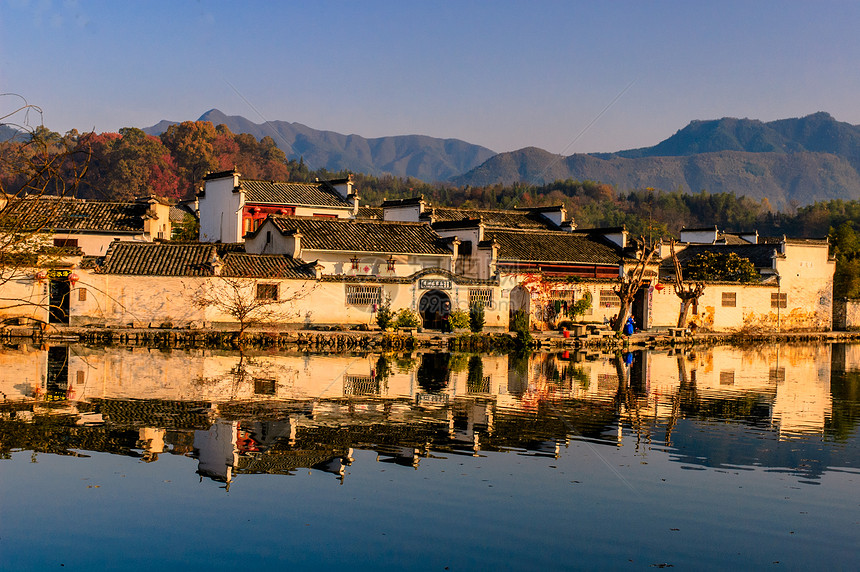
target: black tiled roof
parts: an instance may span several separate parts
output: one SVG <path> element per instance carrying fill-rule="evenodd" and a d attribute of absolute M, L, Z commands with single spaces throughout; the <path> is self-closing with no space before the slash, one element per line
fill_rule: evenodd
<path fill-rule="evenodd" d="M 187 244 L 122 242 L 118 241 L 113 243 L 98 268 L 98 272 L 102 274 L 142 275 L 155 276 L 214 276 L 214 263 L 218 261 L 218 246 L 211 244 L 193 243 Z M 223 264 L 220 276 L 231 277 L 270 278 L 313 278 L 315 274 L 313 267 L 303 261 L 283 255 L 249 254 L 242 252 L 228 251 L 223 253 Z"/>
<path fill-rule="evenodd" d="M 231 253 L 224 258 L 224 265 L 221 271 L 221 276 L 257 278 L 282 278 L 311 279 L 315 277 L 315 273 L 313 267 L 302 260 L 283 255 L 263 254 Z"/>
<path fill-rule="evenodd" d="M 210 264 L 216 260 L 216 246 L 211 244 L 172 244 L 116 241 L 112 243 L 99 268 L 99 273 L 108 274 L 174 276 L 205 276 L 213 274 Z"/>
<path fill-rule="evenodd" d="M 554 230 L 558 227 L 539 213 L 528 210 L 504 210 L 439 207 L 429 207 L 424 212 L 421 218 L 431 219 L 435 222 L 444 222 L 459 221 L 465 219 L 476 219 L 480 218 L 486 227 L 534 229 Z"/>
<path fill-rule="evenodd" d="M 305 217 L 274 217 L 268 217 L 282 233 L 300 232 L 302 249 L 332 251 L 452 255 L 451 250 L 445 247 L 440 238 L 429 226 L 423 223 L 395 222 L 361 219 L 328 219 Z"/>
<path fill-rule="evenodd" d="M 351 202 L 343 199 L 339 193 L 327 183 L 323 182 L 304 183 L 296 182 L 263 181 L 259 180 L 240 179 L 240 185 L 245 191 L 245 199 L 247 203 L 316 206 L 351 208 Z"/>
<path fill-rule="evenodd" d="M 501 229 L 488 229 L 484 234 L 485 241 L 494 241 L 499 245 L 498 259 L 500 263 L 521 262 L 540 262 L 549 263 L 554 262 L 566 264 L 577 263 L 611 265 L 618 265 L 624 260 L 621 250 L 595 237 L 585 234 L 560 231 L 548 231 Z"/>
<path fill-rule="evenodd" d="M 143 232 L 145 219 L 149 211 L 149 205 L 144 202 L 117 202 L 95 201 L 67 198 L 38 197 L 11 201 L 2 212 L 4 221 L 13 221 L 17 228 L 33 230 L 111 232 Z"/>
<path fill-rule="evenodd" d="M 383 210 L 381 207 L 359 206 L 356 218 L 365 219 L 377 219 L 382 220 L 383 216 Z"/>

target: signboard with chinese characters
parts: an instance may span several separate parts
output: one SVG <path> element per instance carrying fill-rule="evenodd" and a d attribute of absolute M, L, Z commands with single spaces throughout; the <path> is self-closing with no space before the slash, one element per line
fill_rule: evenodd
<path fill-rule="evenodd" d="M 68 269 L 50 269 L 48 272 L 48 277 L 55 280 L 59 279 L 68 278 L 72 271 Z"/>
<path fill-rule="evenodd" d="M 419 279 L 419 289 L 427 289 L 450 290 L 452 289 L 452 281 L 443 279 Z"/>

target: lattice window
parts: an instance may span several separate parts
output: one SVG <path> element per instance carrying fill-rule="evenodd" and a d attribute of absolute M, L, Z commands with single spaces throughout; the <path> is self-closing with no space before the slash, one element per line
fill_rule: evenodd
<path fill-rule="evenodd" d="M 776 368 L 771 368 L 769 371 L 769 381 L 772 383 L 781 383 L 785 381 L 785 367 L 780 367 Z"/>
<path fill-rule="evenodd" d="M 86 301 L 87 299 L 87 289 L 85 288 L 80 288 L 78 291 L 78 297 L 79 301 Z"/>
<path fill-rule="evenodd" d="M 254 378 L 254 393 L 260 395 L 276 395 L 276 380 L 272 379 L 266 379 Z"/>
<path fill-rule="evenodd" d="M 787 308 L 787 293 L 771 293 L 771 308 Z"/>
<path fill-rule="evenodd" d="M 599 373 L 597 377 L 598 385 L 598 390 L 614 390 L 618 388 L 619 380 L 618 376 L 611 374 Z"/>
<path fill-rule="evenodd" d="M 467 389 L 468 393 L 490 393 L 490 388 L 491 376 L 484 376 L 480 379 L 467 380 Z"/>
<path fill-rule="evenodd" d="M 469 289 L 469 303 L 470 307 L 477 305 L 487 308 L 491 308 L 493 304 L 493 289 Z"/>
<path fill-rule="evenodd" d="M 371 376 L 353 375 L 346 375 L 344 378 L 344 395 L 378 395 L 380 392 L 379 380 Z"/>
<path fill-rule="evenodd" d="M 735 379 L 735 374 L 734 370 L 730 370 L 726 371 L 720 371 L 720 385 L 734 385 Z"/>
<path fill-rule="evenodd" d="M 346 285 L 346 301 L 348 305 L 364 305 L 381 304 L 382 300 L 382 286 Z"/>
<path fill-rule="evenodd" d="M 734 292 L 722 292 L 722 307 L 736 307 L 737 303 L 737 294 Z"/>
<path fill-rule="evenodd" d="M 256 300 L 278 300 L 278 284 L 257 284 L 256 293 Z"/>
<path fill-rule="evenodd" d="M 600 289 L 600 306 L 607 308 L 621 308 L 621 300 L 613 290 L 609 289 Z"/>

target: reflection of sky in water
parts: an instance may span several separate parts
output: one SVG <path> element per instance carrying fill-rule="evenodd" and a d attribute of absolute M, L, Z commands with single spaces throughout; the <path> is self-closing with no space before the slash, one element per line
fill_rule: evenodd
<path fill-rule="evenodd" d="M 534 356 L 528 359 L 394 356 L 386 364 L 374 356 L 253 356 L 246 371 L 237 371 L 238 356 L 208 352 L 149 352 L 71 347 L 64 388 L 41 352 L 12 352 L 0 357 L 19 372 L 0 379 L 0 389 L 8 396 L 21 387 L 21 398 L 1 404 L 2 450 L 0 489 L 2 569 L 206 569 L 214 565 L 268 568 L 287 566 L 444 569 L 589 569 L 670 565 L 712 569 L 764 567 L 777 562 L 791 568 L 854 568 L 860 512 L 856 491 L 860 477 L 858 377 L 852 346 L 745 351 L 722 348 L 681 355 L 635 353 L 631 365 L 612 356 Z M 46 375 L 42 396 L 24 396 L 25 384 L 39 385 Z M 71 401 L 61 398 L 70 387 L 78 393 Z M 41 453 L 77 452 L 80 457 Z M 434 368 L 417 375 L 423 362 Z"/>

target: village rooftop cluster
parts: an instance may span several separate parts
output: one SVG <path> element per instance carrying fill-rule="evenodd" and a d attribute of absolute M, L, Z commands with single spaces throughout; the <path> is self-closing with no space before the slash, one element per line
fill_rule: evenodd
<path fill-rule="evenodd" d="M 14 224 L 17 231 L 35 228 L 29 251 L 5 255 L 0 320 L 63 325 L 113 327 L 234 328 L 253 322 L 271 327 L 375 327 L 379 310 L 408 311 L 419 317 L 419 327 L 429 330 L 443 329 L 451 311 L 481 307 L 486 331 L 507 331 L 517 316 L 528 318 L 529 329 L 552 330 L 569 321 L 606 324 L 624 310 L 617 288 L 625 279 L 636 281 L 629 310 L 638 329 L 678 327 L 680 302 L 673 259 L 682 267 L 701 252 L 734 253 L 754 266 L 756 277 L 749 281 L 709 280 L 692 303 L 683 327 L 720 332 L 757 328 L 772 331 L 827 331 L 833 327 L 833 279 L 835 263 L 828 254 L 828 241 L 759 237 L 757 233 L 731 234 L 715 228 L 683 229 L 678 243 L 649 245 L 620 228 L 580 229 L 562 206 L 505 210 L 440 207 L 419 197 L 385 202 L 379 207 L 363 206 L 352 178 L 306 183 L 251 180 L 231 170 L 208 174 L 195 200 L 175 206 L 155 196 L 124 203 L 57 197 L 7 198 L 3 205 L 4 225 Z M 198 241 L 170 241 L 177 224 L 189 215 L 199 221 Z M 650 246 L 655 255 L 645 260 Z"/>

